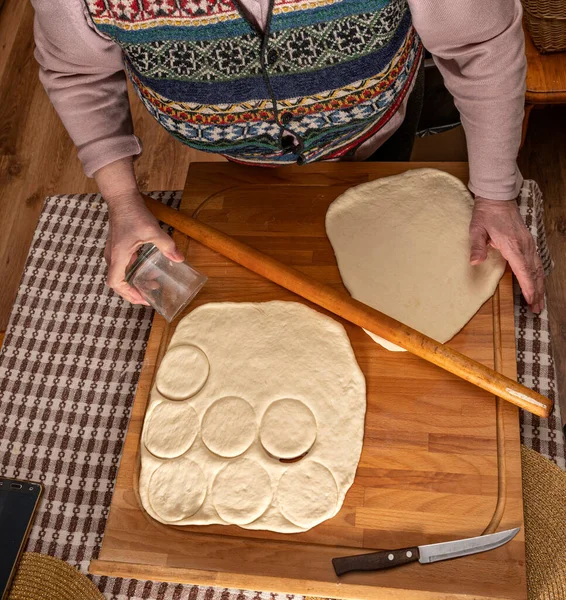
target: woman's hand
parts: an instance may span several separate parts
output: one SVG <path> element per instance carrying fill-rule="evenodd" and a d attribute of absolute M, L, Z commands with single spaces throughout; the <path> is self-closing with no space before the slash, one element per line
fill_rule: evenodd
<path fill-rule="evenodd" d="M 108 265 L 107 284 L 125 299 L 134 304 L 148 304 L 137 290 L 125 282 L 126 270 L 135 259 L 137 250 L 145 243 L 153 243 L 168 258 L 176 262 L 184 261 L 183 255 L 177 250 L 173 241 L 159 226 L 156 220 L 146 207 L 142 197 L 138 189 L 133 167 L 133 158 L 129 156 L 107 164 L 94 173 L 94 177 L 109 209 L 109 228 L 105 250 L 105 258 Z"/>
<path fill-rule="evenodd" d="M 145 243 L 153 243 L 169 259 L 176 262 L 181 262 L 185 259 L 177 249 L 173 240 L 160 227 L 157 221 L 146 207 L 141 194 L 136 190 L 106 199 L 109 207 L 109 230 L 105 250 L 105 258 L 108 265 L 107 285 L 128 301 L 134 304 L 148 304 L 137 290 L 124 281 L 127 268 L 132 264 L 136 257 L 137 250 Z"/>
<path fill-rule="evenodd" d="M 538 255 L 535 241 L 525 225 L 514 200 L 506 201 L 499 201 L 476 197 L 470 228 L 471 246 L 470 264 L 479 264 L 486 259 L 488 244 L 500 251 L 502 255 L 508 262 L 518 281 L 525 298 L 533 313 L 539 313 L 544 307 L 544 271 L 542 263 Z"/>

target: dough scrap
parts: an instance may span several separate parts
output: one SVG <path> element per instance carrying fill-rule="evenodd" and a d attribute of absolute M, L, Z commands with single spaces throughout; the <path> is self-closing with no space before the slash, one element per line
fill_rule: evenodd
<path fill-rule="evenodd" d="M 265 412 L 260 425 L 260 437 L 263 447 L 274 457 L 286 459 L 292 459 L 300 456 L 310 450 L 316 439 L 317 429 L 316 420 L 311 410 L 301 401 L 294 399 L 281 399 L 272 403 Z"/>
<path fill-rule="evenodd" d="M 181 458 L 162 463 L 153 473 L 149 482 L 148 497 L 154 511 L 166 522 L 175 522 L 189 517 L 196 513 L 202 505 L 207 491 L 206 479 L 200 467 L 193 461 L 186 458 Z"/>
<path fill-rule="evenodd" d="M 362 447 L 366 404 L 365 380 L 344 327 L 334 319 L 297 302 L 274 301 L 259 303 L 210 303 L 195 308 L 178 323 L 156 378 L 160 381 L 160 371 L 168 365 L 168 355 L 188 346 L 199 348 L 208 360 L 209 368 L 205 384 L 186 401 L 166 401 L 155 384 L 151 391 L 142 436 L 144 441 L 155 425 L 152 415 L 163 402 L 196 412 L 200 430 L 189 449 L 177 459 L 159 458 L 141 443 L 141 464 L 138 489 L 142 505 L 150 517 L 166 524 L 185 525 L 236 524 L 242 528 L 292 533 L 304 531 L 337 513 L 354 478 Z M 281 510 L 276 491 L 283 475 L 309 461 L 321 464 L 315 470 L 322 478 L 315 490 L 327 489 L 324 507 L 311 511 L 316 517 L 303 515 L 305 501 L 303 491 L 284 496 L 285 513 Z M 262 423 L 267 427 L 270 411 L 289 404 L 297 409 L 281 419 L 280 428 L 290 432 L 286 440 L 279 431 L 263 436 L 265 445 L 280 454 L 296 454 L 296 449 L 310 446 L 307 456 L 292 464 L 282 462 L 267 452 L 258 433 Z M 179 497 L 178 483 L 191 491 L 189 498 Z M 178 373 L 170 373 L 171 378 L 185 379 Z M 295 523 L 286 516 L 294 514 Z M 159 429 L 149 436 L 159 435 Z"/>
<path fill-rule="evenodd" d="M 378 179 L 349 189 L 331 204 L 326 215 L 326 230 L 335 253 L 343 282 L 353 297 L 443 343 L 451 339 L 493 294 L 504 272 L 506 263 L 498 251 L 489 248 L 486 262 L 475 266 L 469 264 L 470 250 L 469 226 L 474 201 L 462 182 L 449 174 L 433 169 L 416 169 L 395 176 Z M 374 340 L 391 350 L 404 350 L 372 333 L 367 332 Z"/>
<path fill-rule="evenodd" d="M 266 510 L 271 502 L 273 494 L 269 475 L 261 465 L 253 460 L 244 457 L 236 461 L 228 463 L 218 474 L 215 479 L 212 487 L 213 503 L 221 518 L 229 523 L 242 525 L 251 523 L 260 517 Z"/>
<path fill-rule="evenodd" d="M 338 497 L 336 482 L 331 472 L 321 463 L 310 460 L 305 460 L 290 466 L 280 479 L 277 491 L 277 499 L 282 512 L 288 520 L 299 526 L 309 528 L 334 515 Z"/>
<path fill-rule="evenodd" d="M 154 455 L 161 458 L 175 458 L 185 453 L 192 445 L 199 431 L 199 419 L 194 409 L 190 406 L 185 406 L 184 403 L 163 401 L 152 410 L 147 423 L 144 438 L 145 447 Z"/>
<path fill-rule="evenodd" d="M 156 385 L 159 392 L 164 396 L 172 400 L 183 400 L 191 397 L 197 393 L 205 384 L 209 374 L 209 363 L 207 357 L 201 349 L 193 345 L 180 345 L 168 350 L 160 365 L 156 378 Z"/>
<path fill-rule="evenodd" d="M 219 400 L 210 406 L 204 416 L 202 426 L 202 439 L 206 446 L 217 455 L 230 458 L 238 456 L 245 452 L 255 439 L 257 426 L 255 412 L 251 405 L 242 398 L 234 397 L 227 397 Z"/>

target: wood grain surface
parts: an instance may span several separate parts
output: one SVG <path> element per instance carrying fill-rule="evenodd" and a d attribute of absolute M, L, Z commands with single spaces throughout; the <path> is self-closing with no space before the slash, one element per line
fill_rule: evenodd
<path fill-rule="evenodd" d="M 243 530 L 235 526 L 175 527 L 156 523 L 141 508 L 135 491 L 141 427 L 154 374 L 175 326 L 155 317 L 99 559 L 90 564 L 92 573 L 347 598 L 433 599 L 450 598 L 526 598 L 523 532 L 507 545 L 491 552 L 430 565 L 413 564 L 378 573 L 351 573 L 338 580 L 330 559 L 366 550 L 413 546 L 470 536 L 523 525 L 518 417 L 516 408 L 407 353 L 389 353 L 376 344 L 359 328 L 343 321 L 367 381 L 368 399 L 364 446 L 356 478 L 337 516 L 305 533 L 291 535 Z M 233 164 L 191 165 L 182 207 L 187 213 L 336 288 L 343 289 L 331 247 L 324 231 L 324 215 L 329 204 L 349 186 L 423 164 L 324 164 L 273 170 L 244 168 Z M 504 374 L 515 377 L 513 306 L 510 272 L 506 272 L 495 301 L 489 300 L 452 343 L 454 348 L 493 368 L 496 362 Z M 189 310 L 209 301 L 303 300 L 192 241 L 187 248 L 188 261 L 211 278 Z M 467 165 L 446 163 L 436 165 L 466 181 Z"/>
<path fill-rule="evenodd" d="M 526 104 L 562 104 L 566 103 L 566 52 L 540 54 L 534 45 L 529 34 L 525 31 L 525 50 L 528 64 L 526 86 Z"/>
<path fill-rule="evenodd" d="M 549 399 L 506 376 L 454 350 L 450 345 L 442 344 L 405 324 L 353 298 L 343 290 L 336 289 L 301 271 L 274 258 L 199 220 L 167 206 L 156 200 L 146 196 L 145 203 L 155 217 L 196 241 L 232 260 L 238 264 L 310 302 L 406 350 L 511 403 L 540 417 L 548 418 L 552 411 L 553 402 Z"/>

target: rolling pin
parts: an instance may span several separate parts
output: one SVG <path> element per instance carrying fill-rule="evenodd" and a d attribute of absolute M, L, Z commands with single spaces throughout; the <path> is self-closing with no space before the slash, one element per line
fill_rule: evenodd
<path fill-rule="evenodd" d="M 545 418 L 550 415 L 553 405 L 551 400 L 421 333 L 383 313 L 268 256 L 209 226 L 144 195 L 147 206 L 155 217 L 204 245 L 252 271 L 321 307 L 389 341 L 459 377 L 489 392 L 534 414 Z"/>

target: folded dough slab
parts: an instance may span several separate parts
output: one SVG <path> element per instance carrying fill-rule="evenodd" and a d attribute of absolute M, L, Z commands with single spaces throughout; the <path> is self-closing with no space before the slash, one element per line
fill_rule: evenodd
<path fill-rule="evenodd" d="M 435 169 L 414 169 L 399 175 L 378 179 L 349 189 L 331 204 L 326 214 L 326 231 L 334 250 L 342 279 L 347 289 L 354 298 L 443 343 L 451 339 L 493 294 L 505 270 L 505 261 L 497 250 L 489 248 L 487 259 L 481 265 L 471 266 L 469 228 L 473 206 L 473 199 L 464 184 L 453 176 Z M 391 351 L 399 351 L 403 349 L 368 331 L 373 339 Z"/>
<path fill-rule="evenodd" d="M 366 401 L 365 381 L 344 328 L 334 320 L 299 303 L 277 301 L 262 303 L 210 303 L 193 310 L 178 325 L 157 373 L 143 427 L 139 489 L 144 509 L 161 523 L 180 525 L 235 524 L 241 527 L 291 533 L 304 531 L 337 514 L 354 479 L 362 447 Z"/>

